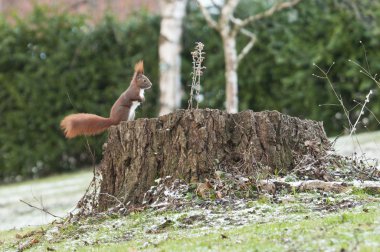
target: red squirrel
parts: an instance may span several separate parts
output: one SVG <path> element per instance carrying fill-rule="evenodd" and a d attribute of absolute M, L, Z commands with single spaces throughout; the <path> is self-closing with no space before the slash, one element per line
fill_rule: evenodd
<path fill-rule="evenodd" d="M 61 121 L 60 125 L 66 137 L 71 138 L 82 135 L 96 135 L 106 130 L 112 125 L 116 125 L 123 121 L 133 120 L 135 115 L 135 109 L 145 100 L 144 95 L 144 90 L 149 89 L 152 85 L 149 79 L 143 74 L 144 72 L 143 61 L 139 61 L 135 66 L 135 71 L 132 79 L 129 88 L 121 94 L 114 104 L 111 109 L 109 118 L 105 118 L 94 114 L 82 113 L 68 115 Z"/>

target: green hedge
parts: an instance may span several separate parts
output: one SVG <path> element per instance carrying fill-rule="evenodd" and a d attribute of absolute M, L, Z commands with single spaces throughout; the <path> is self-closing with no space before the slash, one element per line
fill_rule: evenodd
<path fill-rule="evenodd" d="M 82 165 L 92 163 L 92 158 L 87 148 L 86 140 L 82 138 L 65 140 L 59 128 L 59 122 L 67 114 L 79 112 L 89 112 L 108 117 L 110 108 L 121 92 L 127 88 L 133 73 L 133 64 L 144 58 L 146 73 L 156 85 L 152 91 L 147 92 L 147 101 L 136 116 L 152 116 L 156 114 L 156 99 L 152 98 L 158 90 L 157 85 L 158 73 L 157 66 L 157 49 L 158 37 L 159 25 L 158 18 L 143 14 L 129 19 L 127 23 L 120 23 L 108 17 L 95 27 L 87 25 L 83 17 L 55 13 L 39 7 L 26 19 L 17 19 L 15 25 L 2 21 L 0 25 L 0 84 L 1 88 L 0 119 L 0 178 L 11 180 L 26 177 L 41 176 L 49 173 L 75 169 Z M 98 160 L 101 154 L 101 145 L 106 136 L 88 137 L 89 145 Z M 148 41 L 144 39 L 150 34 Z"/>
<path fill-rule="evenodd" d="M 85 138 L 65 140 L 59 127 L 60 120 L 69 113 L 86 112 L 107 116 L 114 101 L 129 84 L 135 62 L 144 58 L 146 72 L 155 87 L 148 92 L 146 101 L 138 112 L 137 117 L 155 117 L 158 109 L 158 62 L 159 18 L 148 14 L 136 14 L 124 22 L 119 22 L 108 16 L 95 26 L 89 25 L 84 17 L 59 13 L 37 7 L 33 14 L 25 19 L 19 19 L 11 24 L 5 21 L 0 21 L 0 179 L 9 181 L 20 178 L 42 176 L 50 173 L 76 169 L 81 166 L 93 164 L 88 145 L 95 152 L 97 162 L 101 156 L 101 146 L 107 134 L 88 138 L 88 144 Z M 302 1 L 296 9 L 278 14 L 251 27 L 258 35 L 258 43 L 242 62 L 239 69 L 240 109 L 252 109 L 258 111 L 266 109 L 276 109 L 291 115 L 324 121 L 327 132 L 331 134 L 341 133 L 345 125 L 345 119 L 338 116 L 342 110 L 337 106 L 318 106 L 322 104 L 337 104 L 337 100 L 326 82 L 311 75 L 317 72 L 313 62 L 325 68 L 335 60 L 331 77 L 349 109 L 355 105 L 353 99 L 364 100 L 369 89 L 378 89 L 372 82 L 359 73 L 358 68 L 347 62 L 349 58 L 364 63 L 364 54 L 358 41 L 364 41 L 369 53 L 369 63 L 373 72 L 380 70 L 379 33 L 380 10 L 378 4 L 371 8 L 360 18 L 350 9 L 334 0 Z M 207 68 L 202 79 L 202 91 L 205 97 L 200 107 L 224 108 L 224 60 L 219 35 L 205 24 L 204 19 L 196 9 L 190 8 L 184 24 L 182 63 L 182 83 L 187 95 L 191 81 L 191 52 L 196 41 L 201 41 L 205 44 L 206 58 L 205 64 Z M 250 13 L 252 6 L 248 1 L 242 1 L 242 7 L 237 11 L 242 15 Z M 380 109 L 375 93 L 369 108 L 378 116 Z M 369 129 L 378 129 L 378 123 L 371 117 L 367 125 Z M 245 37 L 239 37 L 239 49 L 246 43 Z M 183 100 L 183 107 L 187 106 L 186 95 Z"/>
<path fill-rule="evenodd" d="M 369 64 L 373 73 L 379 72 L 380 66 L 379 36 L 380 32 L 380 4 L 365 0 L 356 5 L 366 9 L 361 9 L 361 17 L 342 2 L 331 0 L 318 0 L 314 1 L 304 1 L 293 10 L 283 11 L 248 28 L 256 32 L 258 40 L 252 51 L 244 58 L 239 67 L 239 110 L 251 109 L 258 111 L 269 109 L 274 109 L 295 116 L 323 121 L 328 135 L 340 134 L 348 127 L 346 118 L 341 115 L 342 109 L 327 82 L 311 75 L 321 73 L 312 64 L 315 63 L 326 69 L 335 61 L 330 76 L 335 85 L 337 92 L 341 94 L 348 110 L 357 105 L 353 100 L 364 101 L 369 89 L 378 90 L 374 82 L 359 72 L 359 68 L 348 61 L 350 59 L 355 60 L 365 66 L 364 53 L 359 41 L 363 41 L 366 46 Z M 199 13 L 194 9 L 185 22 L 185 43 L 183 56 L 185 77 L 191 70 L 191 63 L 188 56 L 190 52 L 193 41 L 201 41 L 205 44 L 206 56 L 205 64 L 207 68 L 203 79 L 204 93 L 207 98 L 202 105 L 206 107 L 214 107 L 223 108 L 225 94 L 223 69 L 224 65 L 223 52 L 218 34 L 209 28 Z M 236 16 L 246 16 L 254 11 L 255 6 L 251 0 L 242 0 Z M 380 109 L 379 100 L 375 93 L 372 97 L 368 108 L 380 118 Z M 368 110 L 363 118 L 368 119 L 367 129 L 379 129 L 379 122 L 372 116 L 368 117 Z M 239 50 L 248 42 L 242 34 L 238 40 Z M 357 118 L 359 109 L 350 111 L 351 122 Z"/>

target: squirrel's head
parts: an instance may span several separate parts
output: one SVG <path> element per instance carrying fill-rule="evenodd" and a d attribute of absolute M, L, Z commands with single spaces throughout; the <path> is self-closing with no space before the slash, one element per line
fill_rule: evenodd
<path fill-rule="evenodd" d="M 152 85 L 152 84 L 148 78 L 144 75 L 144 70 L 143 61 L 139 61 L 135 66 L 135 77 L 134 77 L 136 85 L 140 88 L 143 89 L 149 89 Z"/>

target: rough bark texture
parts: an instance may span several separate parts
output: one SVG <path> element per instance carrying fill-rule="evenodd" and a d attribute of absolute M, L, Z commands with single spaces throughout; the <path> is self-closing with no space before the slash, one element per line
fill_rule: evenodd
<path fill-rule="evenodd" d="M 285 173 L 295 167 L 295 159 L 302 155 L 311 154 L 316 156 L 323 155 L 324 151 L 316 151 L 316 148 L 329 148 L 329 142 L 325 134 L 322 123 L 309 120 L 303 120 L 285 115 L 275 111 L 254 112 L 249 110 L 235 114 L 229 114 L 223 111 L 206 109 L 207 110 L 179 110 L 174 113 L 151 119 L 141 119 L 134 121 L 124 122 L 110 128 L 108 140 L 104 147 L 104 155 L 99 170 L 102 177 L 99 201 L 99 210 L 103 210 L 115 203 L 113 196 L 124 202 L 141 203 L 144 193 L 153 185 L 155 179 L 169 175 L 190 182 L 197 182 L 213 174 L 215 170 L 222 170 L 230 172 L 239 172 L 256 176 L 280 171 Z M 310 142 L 314 143 L 312 149 L 308 148 Z"/>

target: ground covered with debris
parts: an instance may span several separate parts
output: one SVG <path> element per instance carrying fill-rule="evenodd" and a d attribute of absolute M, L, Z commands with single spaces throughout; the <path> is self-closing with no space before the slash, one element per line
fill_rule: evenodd
<path fill-rule="evenodd" d="M 95 249 L 99 251 L 145 251 L 230 251 L 262 250 L 279 251 L 373 251 L 380 246 L 380 186 L 378 170 L 375 164 L 366 163 L 353 157 L 340 159 L 339 164 L 334 157 L 334 164 L 319 166 L 316 162 L 312 165 L 302 165 L 292 173 L 284 177 L 278 175 L 266 180 L 218 171 L 212 176 L 201 183 L 191 184 L 169 177 L 157 179 L 156 184 L 145 194 L 143 204 L 138 206 L 125 205 L 121 202 L 107 212 L 82 216 L 71 216 L 65 220 L 29 230 L 16 230 L 0 233 L 0 247 L 6 251 L 91 251 Z"/>
<path fill-rule="evenodd" d="M 278 170 L 271 176 L 249 176 L 239 172 L 239 166 L 227 173 L 224 169 L 217 170 L 203 182 L 190 184 L 180 179 L 166 177 L 157 179 L 155 184 L 145 193 L 142 205 L 131 205 L 115 198 L 115 205 L 106 212 L 94 214 L 85 204 L 64 219 L 59 219 L 49 224 L 36 227 L 18 228 L 0 232 L 0 250 L 6 251 L 232 251 L 376 251 L 380 246 L 380 169 L 376 159 L 370 159 L 353 154 L 348 157 L 336 155 L 334 151 L 329 151 L 317 160 L 313 155 L 299 157 L 292 172 Z M 317 147 L 310 143 L 304 147 L 317 151 Z M 94 199 L 89 196 L 82 199 Z"/>

